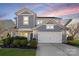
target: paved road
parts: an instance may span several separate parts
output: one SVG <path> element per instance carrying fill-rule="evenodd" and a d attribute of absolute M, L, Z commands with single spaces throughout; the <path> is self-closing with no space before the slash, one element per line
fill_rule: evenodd
<path fill-rule="evenodd" d="M 38 56 L 79 56 L 79 48 L 72 46 L 64 44 L 55 44 L 57 43 L 50 44 L 40 43 L 42 44 L 38 44 L 37 55 Z"/>

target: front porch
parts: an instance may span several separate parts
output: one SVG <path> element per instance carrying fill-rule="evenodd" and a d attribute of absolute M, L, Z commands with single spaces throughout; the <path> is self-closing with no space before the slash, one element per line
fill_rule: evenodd
<path fill-rule="evenodd" d="M 33 36 L 32 31 L 18 31 L 18 36 L 28 37 L 26 38 L 29 40 L 33 38 Z"/>
<path fill-rule="evenodd" d="M 27 29 L 18 29 L 14 31 L 12 31 L 11 36 L 15 36 L 13 37 L 18 36 L 28 37 L 26 38 L 29 40 L 33 38 L 39 39 L 38 38 L 38 31 L 37 30 Z"/>

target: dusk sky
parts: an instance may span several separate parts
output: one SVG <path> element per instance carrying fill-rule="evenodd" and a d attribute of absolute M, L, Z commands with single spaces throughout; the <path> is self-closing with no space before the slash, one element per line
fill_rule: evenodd
<path fill-rule="evenodd" d="M 32 3 L 28 3 L 24 4 L 25 3 L 21 4 L 20 3 L 18 4 L 19 3 L 14 4 L 16 3 L 12 4 L 11 3 L 9 4 L 5 3 L 3 4 L 4 3 L 0 4 L 0 19 L 13 19 L 15 16 L 15 12 L 20 9 L 24 7 L 25 7 L 31 10 L 37 14 L 37 16 L 41 16 L 44 17 L 42 16 L 47 17 L 61 17 L 68 15 L 74 15 L 74 13 L 76 17 L 77 16 L 79 15 L 79 4 L 75 3 L 76 4 L 72 3 L 55 3 L 49 4 L 51 3 L 47 4 L 49 3 L 45 4 L 43 4 L 39 3 L 41 4 L 35 3 L 36 4 Z M 64 18 L 65 18 L 66 17 L 64 17 Z"/>

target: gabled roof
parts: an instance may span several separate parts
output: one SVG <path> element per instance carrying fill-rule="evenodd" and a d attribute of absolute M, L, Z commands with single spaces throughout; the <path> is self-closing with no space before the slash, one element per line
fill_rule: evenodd
<path fill-rule="evenodd" d="M 16 26 L 12 20 L 0 20 L 0 29 L 5 29 L 14 28 Z"/>
<path fill-rule="evenodd" d="M 56 24 L 58 23 L 54 20 L 47 20 L 49 21 L 45 24 Z"/>
<path fill-rule="evenodd" d="M 45 20 L 43 24 L 38 25 L 32 29 L 36 29 L 43 25 L 50 24 L 58 24 L 59 25 L 54 19 L 52 20 L 46 20 L 48 21 Z"/>
<path fill-rule="evenodd" d="M 25 14 L 36 14 L 29 9 L 27 8 L 23 8 L 19 10 L 16 12 L 16 15 Z"/>
<path fill-rule="evenodd" d="M 66 27 L 72 20 L 73 19 L 69 19 L 64 26 Z"/>

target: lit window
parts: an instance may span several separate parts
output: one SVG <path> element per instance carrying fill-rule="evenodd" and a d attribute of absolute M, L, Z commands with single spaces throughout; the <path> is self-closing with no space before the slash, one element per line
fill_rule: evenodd
<path fill-rule="evenodd" d="M 23 19 L 23 23 L 24 25 L 28 25 L 29 23 L 29 17 L 28 16 L 24 16 Z"/>
<path fill-rule="evenodd" d="M 54 25 L 50 24 L 47 24 L 46 27 L 46 29 L 54 29 Z"/>
<path fill-rule="evenodd" d="M 38 24 L 42 24 L 42 20 L 38 20 L 37 23 Z"/>
<path fill-rule="evenodd" d="M 48 24 L 46 28 L 49 29 L 50 27 L 49 28 Z"/>

